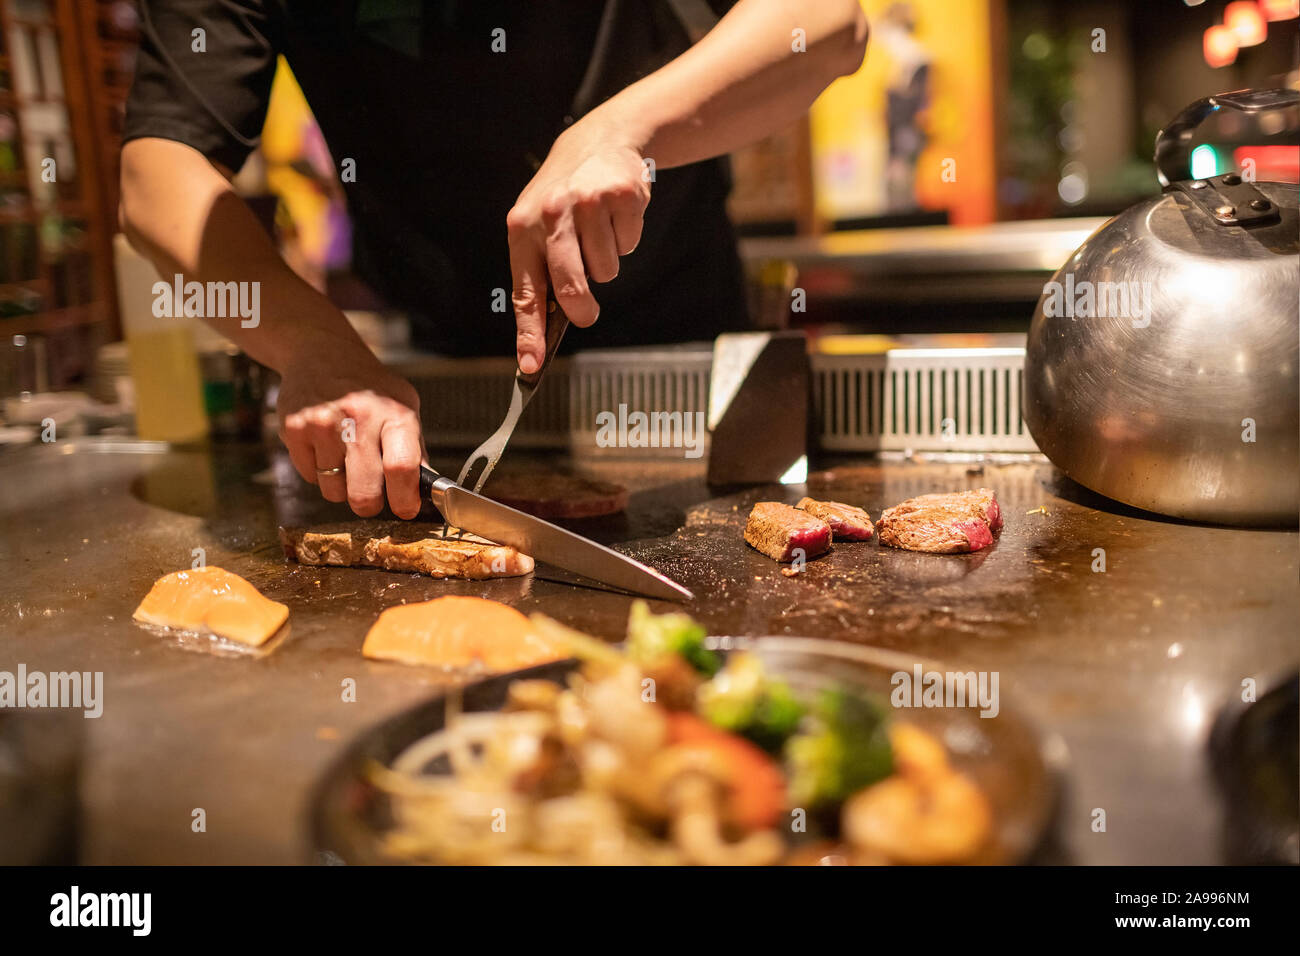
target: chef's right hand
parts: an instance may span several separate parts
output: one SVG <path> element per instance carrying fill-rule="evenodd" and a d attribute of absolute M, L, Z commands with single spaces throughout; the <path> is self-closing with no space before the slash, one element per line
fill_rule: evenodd
<path fill-rule="evenodd" d="M 588 282 L 609 282 L 619 274 L 619 258 L 633 251 L 639 242 L 650 197 L 649 174 L 638 149 L 621 141 L 590 115 L 560 134 L 539 170 L 520 195 L 506 218 L 517 329 L 518 368 L 527 375 L 541 368 L 546 352 L 547 298 L 552 293 L 573 325 L 585 328 L 596 322 L 600 309 Z"/>
<path fill-rule="evenodd" d="M 348 503 L 357 516 L 370 517 L 381 512 L 386 491 L 391 510 L 402 519 L 414 519 L 421 506 L 418 476 L 423 453 L 418 394 L 410 383 L 388 371 L 367 349 L 313 350 L 283 368 L 277 408 L 281 424 L 280 435 L 300 476 L 318 486 L 326 500 Z"/>

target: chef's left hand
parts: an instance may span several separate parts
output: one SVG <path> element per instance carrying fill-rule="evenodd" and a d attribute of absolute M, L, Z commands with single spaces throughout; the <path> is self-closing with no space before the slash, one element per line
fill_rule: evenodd
<path fill-rule="evenodd" d="M 633 251 L 640 239 L 644 212 L 650 199 L 650 180 L 640 152 L 599 130 L 589 117 L 568 129 L 558 138 L 540 169 L 518 198 L 506 219 L 513 281 L 512 298 L 516 316 L 518 366 L 527 374 L 539 368 L 545 352 L 545 323 L 548 286 L 572 323 L 583 328 L 595 323 L 600 309 L 588 282 L 610 282 L 619 272 L 619 257 Z"/>

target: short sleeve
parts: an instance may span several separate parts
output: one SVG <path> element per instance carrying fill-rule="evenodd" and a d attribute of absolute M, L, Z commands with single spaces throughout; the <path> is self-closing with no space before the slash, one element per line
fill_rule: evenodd
<path fill-rule="evenodd" d="M 123 142 L 144 137 L 157 137 L 182 142 L 236 172 L 259 142 L 280 46 L 277 25 L 265 8 L 271 0 L 139 0 L 141 40 L 135 76 L 127 101 Z"/>

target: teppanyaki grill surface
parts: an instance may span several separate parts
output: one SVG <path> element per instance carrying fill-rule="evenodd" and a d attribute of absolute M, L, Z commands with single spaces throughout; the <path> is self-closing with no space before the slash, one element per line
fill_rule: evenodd
<path fill-rule="evenodd" d="M 966 465 L 886 461 L 814 474 L 806 485 L 754 487 L 728 494 L 705 486 L 699 463 L 601 463 L 596 473 L 631 490 L 627 512 L 571 526 L 671 575 L 699 595 L 687 608 L 714 634 L 807 636 L 855 641 L 939 661 L 953 669 L 997 672 L 1002 700 L 1062 737 L 1071 752 L 1066 794 L 1108 810 L 1113 840 L 1092 833 L 1087 813 L 1064 814 L 1058 860 L 1087 863 L 1210 863 L 1219 861 L 1219 798 L 1205 769 L 1205 733 L 1224 701 L 1239 698 L 1242 678 L 1281 670 L 1295 662 L 1294 622 L 1300 615 L 1297 533 L 1219 528 L 1162 520 L 1097 498 L 1062 480 L 1049 464 L 1031 461 L 967 472 Z M 291 862 L 302 860 L 308 788 L 334 757 L 361 731 L 438 693 L 451 679 L 432 670 L 361 659 L 363 637 L 383 607 L 450 594 L 477 594 L 614 639 L 624 635 L 630 597 L 573 584 L 552 568 L 496 582 L 446 581 L 363 569 L 303 567 L 284 561 L 275 529 L 351 520 L 345 507 L 322 502 L 279 452 L 235 444 L 182 452 L 147 443 L 78 440 L 0 453 L 0 603 L 0 641 L 29 670 L 90 670 L 104 673 L 105 714 L 86 723 L 97 759 L 86 765 L 83 861 L 92 863 Z M 1007 523 L 992 547 L 970 555 L 926 555 L 840 541 L 793 578 L 742 541 L 744 519 L 756 500 L 798 501 L 804 494 L 878 510 L 919 494 L 985 486 L 997 490 Z M 200 550 L 206 562 L 235 572 L 290 609 L 287 638 L 265 659 L 225 658 L 193 650 L 132 623 L 130 614 L 157 577 L 195 562 Z M 195 842 L 188 827 L 192 809 L 208 809 L 209 837 Z"/>

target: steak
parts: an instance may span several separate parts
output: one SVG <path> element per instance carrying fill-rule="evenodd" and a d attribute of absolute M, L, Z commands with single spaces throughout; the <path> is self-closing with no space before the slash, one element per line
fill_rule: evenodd
<path fill-rule="evenodd" d="M 524 470 L 493 474 L 483 489 L 484 496 L 545 520 L 597 517 L 625 511 L 629 492 L 624 486 L 549 470 Z"/>
<path fill-rule="evenodd" d="M 993 535 L 1003 524 L 1000 509 L 994 492 L 988 488 L 971 491 L 922 495 L 883 511 L 876 526 L 881 543 L 892 547 L 930 553 L 960 553 L 978 551 L 993 543 Z"/>
<path fill-rule="evenodd" d="M 365 522 L 337 530 L 311 530 L 283 527 L 278 530 L 285 556 L 307 566 L 360 566 L 426 574 L 434 578 L 460 578 L 477 580 L 524 575 L 534 570 L 534 559 L 517 551 L 468 534 L 442 538 L 403 522 Z"/>
<path fill-rule="evenodd" d="M 860 508 L 839 502 L 819 501 L 805 497 L 795 507 L 825 521 L 830 526 L 835 540 L 858 541 L 869 540 L 873 534 L 873 525 L 867 512 Z"/>
<path fill-rule="evenodd" d="M 758 502 L 751 511 L 744 532 L 745 541 L 759 551 L 779 562 L 791 562 L 801 549 L 805 558 L 810 558 L 829 550 L 831 538 L 831 527 L 824 520 L 780 502 Z"/>

